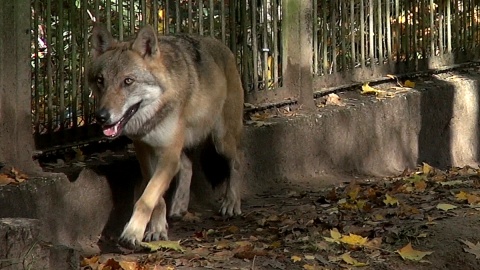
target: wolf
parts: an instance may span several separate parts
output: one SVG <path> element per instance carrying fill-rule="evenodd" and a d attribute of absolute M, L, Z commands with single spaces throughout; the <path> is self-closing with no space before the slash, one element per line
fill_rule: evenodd
<path fill-rule="evenodd" d="M 133 39 L 126 41 L 117 41 L 103 24 L 95 23 L 91 35 L 91 59 L 88 69 L 88 83 L 96 99 L 97 105 L 95 115 L 96 121 L 101 125 L 104 136 L 111 139 L 124 135 L 132 139 L 143 180 L 136 184 L 134 195 L 135 202 L 133 212 L 120 237 L 120 244 L 138 248 L 139 242 L 168 239 L 167 208 L 164 196 L 175 176 L 178 184 L 173 196 L 169 216 L 181 215 L 187 211 L 192 173 L 192 160 L 187 154 L 189 149 L 199 148 L 213 159 L 202 161 L 205 176 L 215 185 L 224 182 L 225 191 L 220 209 L 221 214 L 229 216 L 241 214 L 241 142 L 243 123 L 244 92 L 234 56 L 228 47 L 215 38 L 189 35 L 158 35 L 152 26 L 147 25 L 141 28 Z"/>

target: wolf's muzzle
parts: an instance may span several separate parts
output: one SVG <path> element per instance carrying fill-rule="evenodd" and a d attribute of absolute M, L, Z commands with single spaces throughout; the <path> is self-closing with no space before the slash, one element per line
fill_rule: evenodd
<path fill-rule="evenodd" d="M 97 110 L 95 114 L 96 121 L 101 125 L 105 124 L 110 118 L 110 114 L 108 110 L 104 108 Z"/>

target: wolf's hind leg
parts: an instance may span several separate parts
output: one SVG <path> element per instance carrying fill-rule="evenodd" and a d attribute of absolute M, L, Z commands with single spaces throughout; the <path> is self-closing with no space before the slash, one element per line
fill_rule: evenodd
<path fill-rule="evenodd" d="M 175 189 L 173 195 L 171 199 L 171 206 L 169 216 L 171 217 L 178 218 L 182 217 L 187 213 L 189 204 L 190 196 L 190 189 L 192 174 L 193 174 L 192 163 L 185 153 L 182 152 L 180 160 L 180 168 L 179 172 L 177 176 Z"/>
<path fill-rule="evenodd" d="M 241 214 L 241 208 L 242 176 L 241 163 L 241 151 L 237 147 L 237 140 L 230 134 L 228 133 L 221 139 L 213 137 L 213 141 L 217 152 L 226 158 L 229 163 L 230 172 L 229 176 L 226 180 L 226 189 L 220 211 L 222 215 L 232 216 Z"/>

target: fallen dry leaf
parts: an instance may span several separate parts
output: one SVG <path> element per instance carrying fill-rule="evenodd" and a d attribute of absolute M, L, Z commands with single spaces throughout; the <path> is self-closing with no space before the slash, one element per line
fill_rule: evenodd
<path fill-rule="evenodd" d="M 354 246 L 363 246 L 367 243 L 368 239 L 368 238 L 353 234 L 349 234 L 348 236 L 346 235 L 342 236 L 340 240 L 343 244 L 344 243 Z"/>
<path fill-rule="evenodd" d="M 423 257 L 424 257 L 433 253 L 434 252 L 428 251 L 424 251 L 414 250 L 410 243 L 408 243 L 408 244 L 399 250 L 396 251 L 404 260 L 419 261 L 423 259 Z"/>
<path fill-rule="evenodd" d="M 142 241 L 140 245 L 150 251 L 156 251 L 162 249 L 169 249 L 182 252 L 185 250 L 180 246 L 180 241 L 169 241 L 163 240 L 161 241 L 143 242 Z"/>
<path fill-rule="evenodd" d="M 341 259 L 346 263 L 353 266 L 358 267 L 368 266 L 368 263 L 359 262 L 359 261 L 354 258 L 353 259 L 350 255 L 350 253 L 343 253 L 345 254 L 341 255 Z"/>
<path fill-rule="evenodd" d="M 438 209 L 445 211 L 447 211 L 457 208 L 457 206 L 450 204 L 444 203 L 440 203 L 435 207 Z"/>
<path fill-rule="evenodd" d="M 480 259 L 480 242 L 477 242 L 477 244 L 474 244 L 467 240 L 461 240 L 460 238 L 459 242 L 460 241 L 468 246 L 468 248 L 466 247 L 464 247 L 464 251 L 475 255 L 476 259 Z"/>
<path fill-rule="evenodd" d="M 397 199 L 394 197 L 387 194 L 385 195 L 387 198 L 382 201 L 386 204 L 384 205 L 390 206 L 388 205 L 392 206 L 400 204 L 399 203 L 398 199 Z"/>
<path fill-rule="evenodd" d="M 404 82 L 404 86 L 406 87 L 413 88 L 415 87 L 415 83 L 409 80 L 407 80 Z"/>
<path fill-rule="evenodd" d="M 298 256 L 294 255 L 292 257 L 291 255 L 291 260 L 294 262 L 298 262 L 302 260 L 302 258 Z"/>
<path fill-rule="evenodd" d="M 345 106 L 345 104 L 337 94 L 334 93 L 328 94 L 326 98 L 326 105 L 344 106 Z"/>

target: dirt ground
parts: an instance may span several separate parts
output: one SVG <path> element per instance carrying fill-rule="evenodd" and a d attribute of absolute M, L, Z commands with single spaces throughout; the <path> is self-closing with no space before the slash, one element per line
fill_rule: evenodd
<path fill-rule="evenodd" d="M 444 171 L 433 168 L 427 164 L 414 171 L 406 171 L 400 176 L 379 178 L 345 176 L 345 183 L 334 185 L 320 185 L 306 182 L 294 185 L 282 183 L 267 192 L 247 197 L 243 203 L 243 213 L 240 217 L 225 219 L 211 209 L 194 209 L 184 220 L 170 221 L 169 233 L 171 242 L 156 243 L 159 250 L 132 252 L 116 245 L 115 239 L 102 239 L 112 247 L 111 252 L 86 255 L 82 263 L 82 269 L 351 269 L 355 268 L 372 269 L 480 269 L 480 262 L 475 258 L 480 256 L 480 211 L 480 170 L 476 168 L 453 168 Z M 412 248 L 404 247 L 410 243 Z"/>

